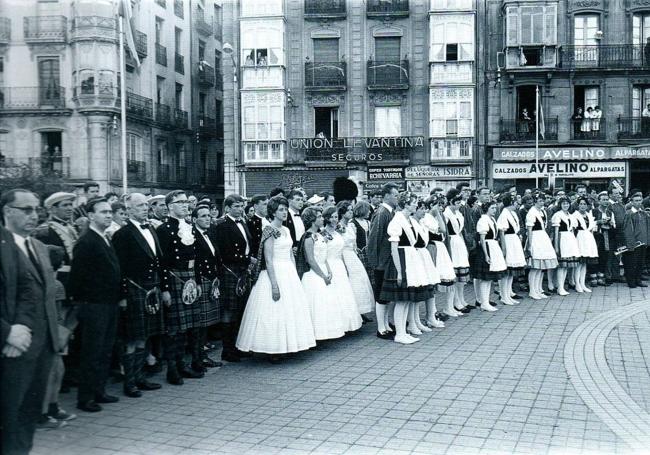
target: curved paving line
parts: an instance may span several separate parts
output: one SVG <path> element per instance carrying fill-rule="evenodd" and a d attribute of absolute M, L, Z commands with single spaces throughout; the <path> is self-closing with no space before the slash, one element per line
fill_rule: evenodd
<path fill-rule="evenodd" d="M 650 453 L 650 414 L 636 404 L 618 382 L 610 370 L 605 357 L 605 342 L 611 331 L 623 321 L 639 313 L 650 311 L 650 302 L 644 301 L 622 307 L 625 313 L 621 313 L 621 308 L 603 313 L 585 322 L 575 329 L 568 339 L 564 351 L 565 368 L 576 391 L 590 409 L 637 453 Z"/>

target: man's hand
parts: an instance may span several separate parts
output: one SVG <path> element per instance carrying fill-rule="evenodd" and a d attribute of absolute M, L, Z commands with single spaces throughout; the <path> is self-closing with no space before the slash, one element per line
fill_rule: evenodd
<path fill-rule="evenodd" d="M 15 347 L 8 344 L 6 344 L 3 349 L 1 354 L 5 357 L 10 358 L 16 358 L 22 355 L 21 351 Z"/>
<path fill-rule="evenodd" d="M 31 344 L 31 329 L 24 325 L 20 324 L 15 324 L 11 326 L 9 335 L 7 338 L 6 343 L 18 349 L 19 351 L 24 352 L 28 349 Z"/>
<path fill-rule="evenodd" d="M 165 306 L 170 307 L 172 302 L 171 301 L 171 295 L 168 291 L 164 291 L 161 296 L 163 303 Z"/>
<path fill-rule="evenodd" d="M 122 309 L 126 309 L 127 307 L 127 301 L 126 299 L 122 299 L 118 302 L 118 306 Z"/>

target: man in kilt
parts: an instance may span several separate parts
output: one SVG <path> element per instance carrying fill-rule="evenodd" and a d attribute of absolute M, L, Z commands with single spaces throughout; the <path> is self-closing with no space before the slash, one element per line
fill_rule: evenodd
<path fill-rule="evenodd" d="M 244 199 L 236 193 L 225 198 L 224 207 L 227 214 L 223 222 L 213 227 L 215 246 L 221 253 L 223 264 L 221 276 L 220 298 L 222 311 L 221 317 L 223 325 L 223 342 L 222 359 L 231 362 L 239 362 L 241 358 L 249 355 L 238 350 L 235 345 L 241 321 L 250 290 L 246 283 L 256 262 L 255 253 L 251 248 L 251 236 L 243 219 L 244 205 Z"/>
<path fill-rule="evenodd" d="M 192 370 L 203 372 L 208 368 L 222 366 L 222 362 L 217 362 L 209 358 L 203 348 L 206 342 L 208 328 L 220 322 L 221 311 L 219 299 L 219 282 L 218 277 L 221 266 L 221 257 L 214 240 L 207 232 L 211 224 L 210 209 L 209 205 L 199 205 L 192 211 L 192 219 L 194 223 L 194 236 L 196 240 L 196 260 L 195 269 L 197 280 L 201 289 L 201 295 L 199 299 L 201 310 L 201 327 L 190 330 L 190 346 L 192 357 Z"/>
<path fill-rule="evenodd" d="M 163 276 L 161 285 L 164 308 L 165 335 L 163 339 L 164 355 L 167 365 L 167 382 L 173 385 L 183 385 L 183 378 L 196 378 L 203 377 L 203 373 L 194 371 L 184 363 L 185 343 L 185 334 L 188 330 L 201 327 L 201 309 L 195 273 L 196 252 L 195 247 L 195 238 L 192 231 L 192 226 L 185 221 L 188 211 L 188 201 L 185 191 L 175 189 L 167 194 L 165 200 L 169 210 L 169 215 L 161 226 L 156 228 L 162 252 Z"/>
<path fill-rule="evenodd" d="M 120 322 L 125 343 L 125 351 L 121 358 L 125 377 L 123 389 L 125 395 L 133 398 L 142 396 L 141 390 L 155 390 L 161 388 L 160 384 L 153 383 L 146 380 L 143 373 L 146 357 L 145 345 L 150 336 L 163 334 L 162 305 L 160 299 L 160 283 L 162 275 L 161 258 L 162 254 L 155 230 L 147 221 L 148 205 L 146 197 L 138 192 L 127 196 L 126 202 L 129 218 L 126 225 L 114 233 L 112 240 L 120 265 L 121 275 L 121 290 L 122 298 L 120 302 L 121 312 Z"/>

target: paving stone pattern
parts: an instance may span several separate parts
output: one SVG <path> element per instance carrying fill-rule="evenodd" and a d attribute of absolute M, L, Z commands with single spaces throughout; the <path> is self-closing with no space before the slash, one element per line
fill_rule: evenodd
<path fill-rule="evenodd" d="M 281 365 L 272 365 L 259 358 L 210 370 L 204 379 L 188 380 L 182 388 L 167 385 L 138 399 L 123 398 L 118 384 L 110 388 L 121 400 L 96 414 L 83 414 L 64 429 L 38 432 L 35 454 L 336 454 L 597 454 L 627 454 L 633 450 L 581 400 L 565 369 L 564 350 L 570 334 L 584 322 L 603 313 L 650 297 L 650 290 L 617 286 L 594 289 L 594 293 L 539 301 L 525 300 L 516 307 L 501 306 L 495 314 L 474 311 L 468 316 L 448 321 L 447 328 L 423 335 L 420 342 L 406 347 L 374 337 L 374 324 L 367 324 L 357 333 L 321 344 L 318 349 L 295 355 Z M 650 399 L 647 362 L 650 351 L 649 313 L 641 312 L 625 320 L 609 334 L 605 346 L 607 362 L 619 383 L 645 411 Z M 74 410 L 74 394 L 66 394 L 62 404 L 67 410 Z"/>

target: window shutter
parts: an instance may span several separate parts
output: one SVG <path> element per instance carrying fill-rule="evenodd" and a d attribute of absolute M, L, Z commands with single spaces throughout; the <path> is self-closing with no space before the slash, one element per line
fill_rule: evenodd
<path fill-rule="evenodd" d="M 313 39 L 314 53 L 314 62 L 333 63 L 339 61 L 339 42 L 338 38 L 328 38 L 324 39 L 321 38 L 317 39 Z"/>
<path fill-rule="evenodd" d="M 544 44 L 551 45 L 557 44 L 557 5 L 546 5 L 544 9 L 545 12 L 544 17 Z"/>
<path fill-rule="evenodd" d="M 519 44 L 519 9 L 514 7 L 510 7 L 507 11 L 506 28 L 507 26 L 507 46 L 515 46 Z"/>
<path fill-rule="evenodd" d="M 375 61 L 400 61 L 400 37 L 376 37 L 375 40 Z"/>

